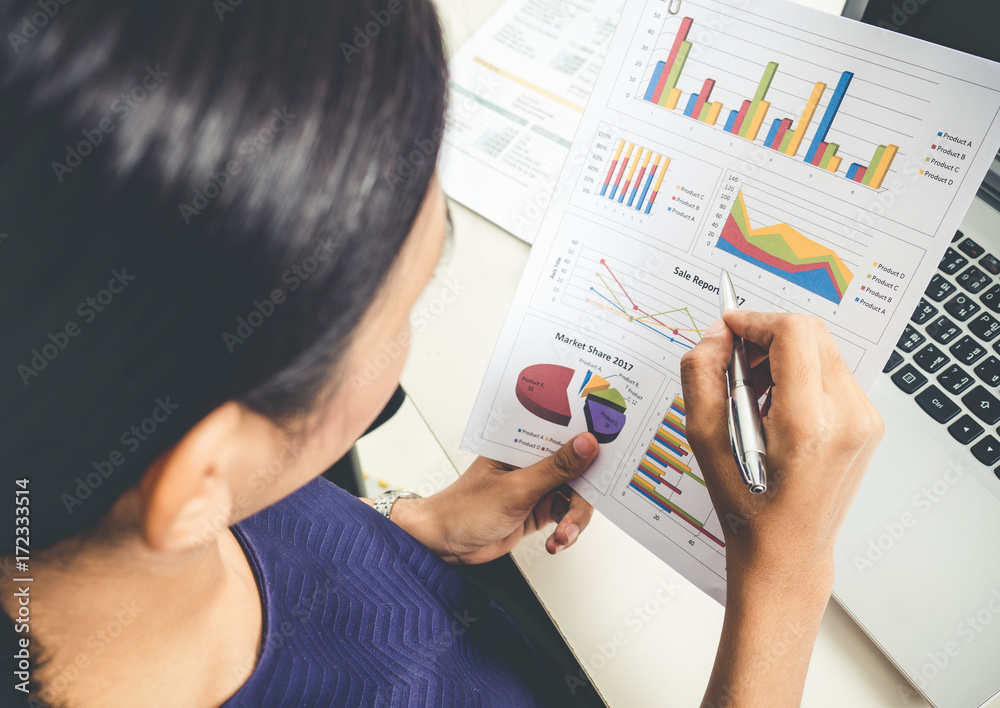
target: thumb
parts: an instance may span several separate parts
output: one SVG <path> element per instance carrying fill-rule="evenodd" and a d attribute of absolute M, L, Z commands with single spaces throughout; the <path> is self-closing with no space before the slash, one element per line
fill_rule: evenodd
<path fill-rule="evenodd" d="M 597 456 L 599 448 L 596 438 L 591 433 L 583 433 L 572 439 L 556 452 L 542 461 L 517 471 L 521 478 L 515 488 L 523 491 L 526 496 L 522 500 L 524 504 L 534 506 L 541 497 L 565 483 L 578 477 L 586 471 Z"/>
<path fill-rule="evenodd" d="M 681 363 L 681 375 L 687 422 L 688 437 L 697 440 L 713 440 L 726 439 L 728 394 L 727 371 L 732 355 L 733 337 L 725 322 L 719 319 L 710 326 L 699 343 L 683 356 Z"/>

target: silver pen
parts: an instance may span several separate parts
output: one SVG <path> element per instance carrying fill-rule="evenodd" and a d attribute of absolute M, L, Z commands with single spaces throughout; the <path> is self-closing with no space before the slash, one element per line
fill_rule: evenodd
<path fill-rule="evenodd" d="M 740 337 L 733 335 L 733 353 L 728 369 L 729 388 L 730 392 L 728 416 L 729 435 L 733 453 L 741 474 L 751 493 L 758 494 L 766 491 L 765 443 L 757 395 L 753 387 L 752 374 L 744 342 Z M 722 314 L 731 309 L 738 309 L 738 301 L 728 272 L 723 270 L 720 282 L 720 305 Z"/>

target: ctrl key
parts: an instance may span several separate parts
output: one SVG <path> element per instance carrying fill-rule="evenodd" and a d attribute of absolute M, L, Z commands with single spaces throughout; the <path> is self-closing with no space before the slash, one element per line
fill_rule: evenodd
<path fill-rule="evenodd" d="M 911 364 L 908 364 L 891 376 L 892 380 L 899 389 L 908 394 L 912 394 L 927 383 L 928 379 Z"/>
<path fill-rule="evenodd" d="M 952 401 L 934 385 L 928 387 L 916 397 L 916 401 L 921 408 L 936 421 L 940 423 L 945 423 L 955 417 L 960 411 L 960 407 Z"/>

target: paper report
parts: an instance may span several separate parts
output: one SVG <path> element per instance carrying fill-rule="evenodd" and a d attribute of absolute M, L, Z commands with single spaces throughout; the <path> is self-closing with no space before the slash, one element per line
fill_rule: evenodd
<path fill-rule="evenodd" d="M 682 13 L 670 15 L 667 0 L 638 0 L 626 6 L 541 227 L 470 420 L 464 443 L 472 451 L 521 466 L 542 460 L 577 433 L 590 430 L 603 445 L 596 464 L 573 485 L 598 510 L 721 603 L 725 593 L 724 524 L 712 507 L 703 476 L 687 442 L 685 408 L 679 377 L 679 361 L 718 315 L 718 286 L 721 269 L 728 270 L 746 309 L 809 313 L 824 318 L 862 387 L 872 387 L 1000 147 L 1000 65 L 779 0 L 684 0 Z"/>
<path fill-rule="evenodd" d="M 625 0 L 508 0 L 450 61 L 451 91 L 447 130 L 442 151 L 440 174 L 446 193 L 524 241 L 533 243 L 617 24 Z"/>

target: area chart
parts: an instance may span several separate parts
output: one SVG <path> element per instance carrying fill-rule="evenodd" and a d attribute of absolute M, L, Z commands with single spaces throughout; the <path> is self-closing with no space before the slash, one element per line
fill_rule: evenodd
<path fill-rule="evenodd" d="M 716 246 L 720 249 L 782 278 L 836 304 L 842 302 L 846 290 L 854 275 L 835 252 L 808 238 L 786 223 L 767 226 L 755 229 L 751 227 L 744 196 L 740 189 Z"/>

